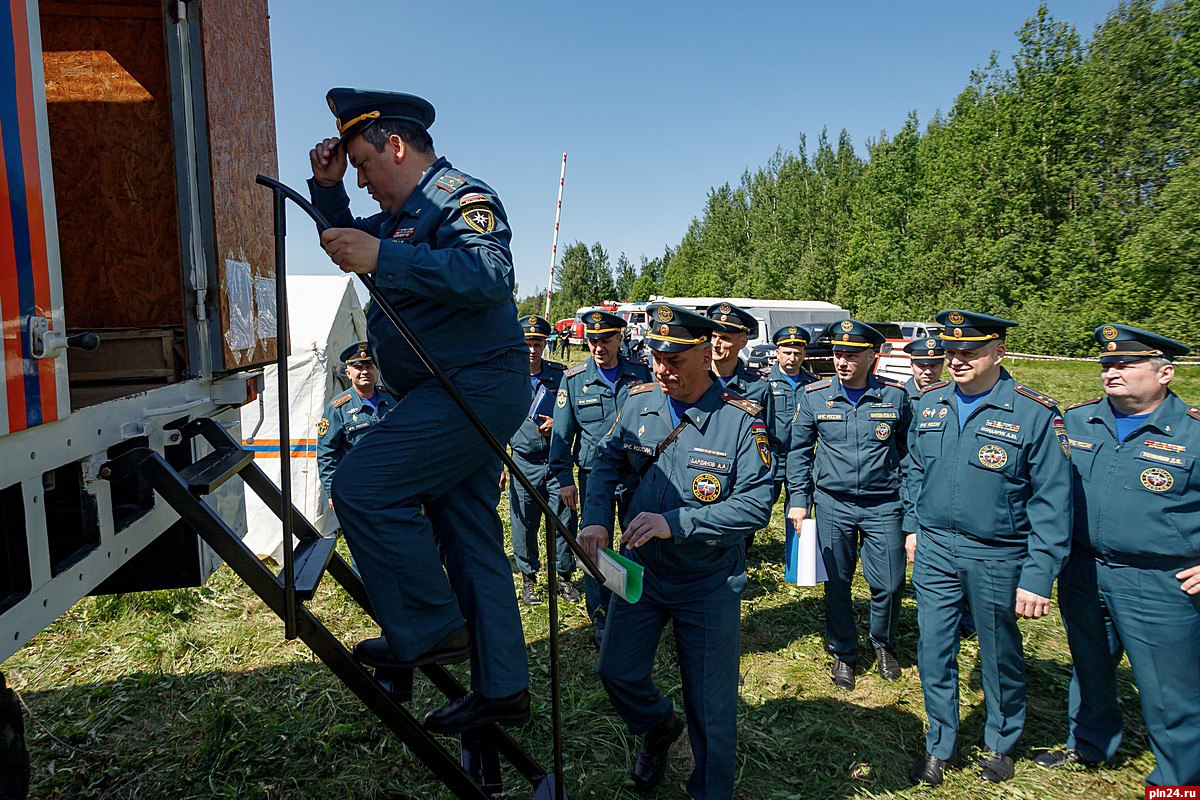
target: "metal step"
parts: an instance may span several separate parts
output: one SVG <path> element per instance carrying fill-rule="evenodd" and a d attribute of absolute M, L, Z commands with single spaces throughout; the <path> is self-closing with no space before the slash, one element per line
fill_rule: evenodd
<path fill-rule="evenodd" d="M 192 464 L 180 470 L 179 475 L 187 485 L 190 492 L 195 495 L 206 495 L 214 491 L 253 460 L 253 452 L 242 448 L 233 449 L 221 448 L 213 451 Z"/>
<path fill-rule="evenodd" d="M 295 592 L 298 601 L 306 601 L 311 599 L 319 585 L 335 549 L 336 537 L 323 537 L 301 541 L 297 549 L 294 558 Z"/>

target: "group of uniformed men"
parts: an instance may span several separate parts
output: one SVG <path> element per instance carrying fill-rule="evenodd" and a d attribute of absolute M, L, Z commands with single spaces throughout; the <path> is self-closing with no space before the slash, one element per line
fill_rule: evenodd
<path fill-rule="evenodd" d="M 1157 765 L 1147 783 L 1177 785 L 1200 780 L 1200 467 L 1200 414 L 1171 393 L 1172 359 L 1189 351 L 1180 342 L 1124 325 L 1097 328 L 1104 397 L 1060 413 L 1052 399 L 1014 380 L 1001 365 L 1010 320 L 957 309 L 940 312 L 941 336 L 907 344 L 914 376 L 905 387 L 873 373 L 883 335 L 850 318 L 831 325 L 834 375 L 822 381 L 802 368 L 808 335 L 797 325 L 774 332 L 778 361 L 767 376 L 747 368 L 737 355 L 758 329 L 754 316 L 726 302 L 700 313 L 662 302 L 648 306 L 651 367 L 620 354 L 622 318 L 601 310 L 583 318 L 590 358 L 571 370 L 542 358 L 550 323 L 538 316 L 516 318 L 507 216 L 492 189 L 436 156 L 428 132 L 434 107 L 411 94 L 333 89 L 327 97 L 340 133 L 312 148 L 310 195 L 335 226 L 320 237 L 334 263 L 372 278 L 553 508 L 590 557 L 610 545 L 645 567 L 643 597 L 631 605 L 585 576 L 584 593 L 600 647 L 598 672 L 617 712 L 643 743 L 631 777 L 645 791 L 662 781 L 671 744 L 687 729 L 696 765 L 685 787 L 693 798 L 729 798 L 734 790 L 740 612 L 748 540 L 767 523 L 780 492 L 786 489 L 787 538 L 813 514 L 828 577 L 824 592 L 832 681 L 846 691 L 854 687 L 858 640 L 849 592 L 860 548 L 871 599 L 869 638 L 881 677 L 896 681 L 902 672 L 894 647 L 907 552 L 914 565 L 919 627 L 918 663 L 929 723 L 924 755 L 909 770 L 912 781 L 937 785 L 958 757 L 958 625 L 969 606 L 977 626 L 986 710 L 981 776 L 994 783 L 1009 779 L 1025 715 L 1024 664 L 1018 619 L 1045 616 L 1056 577 L 1073 661 L 1067 745 L 1034 759 L 1043 767 L 1111 762 L 1122 737 L 1115 668 L 1123 652 L 1129 655 Z M 528 671 L 520 620 L 496 507 L 502 471 L 496 458 L 377 307 L 370 310 L 368 341 L 342 354 L 353 388 L 335 399 L 320 424 L 321 450 L 337 456 L 322 473 L 383 632 L 354 648 L 362 664 L 390 668 L 471 660 L 472 692 L 425 717 L 430 731 L 459 734 L 491 723 L 519 725 L 529 719 Z M 523 576 L 522 599 L 535 603 L 540 515 L 517 481 L 510 481 L 514 557 Z M 675 633 L 687 725 L 651 679 L 657 645 L 669 620 Z M 383 211 L 355 219 L 341 181 L 349 163 Z M 560 542 L 555 560 L 564 596 L 575 599 L 572 553 Z M 386 394 L 355 374 L 378 363 Z"/>

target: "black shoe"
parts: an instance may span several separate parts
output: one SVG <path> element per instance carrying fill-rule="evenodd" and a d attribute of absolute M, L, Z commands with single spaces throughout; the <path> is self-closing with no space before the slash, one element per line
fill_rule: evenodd
<path fill-rule="evenodd" d="M 636 791 L 647 792 L 659 784 L 665 775 L 669 750 L 674 741 L 682 734 L 685 728 L 685 722 L 672 710 L 667 718 L 648 731 L 645 736 L 643 745 L 637 755 L 632 775 Z"/>
<path fill-rule="evenodd" d="M 364 640 L 355 645 L 352 656 L 360 663 L 366 666 L 387 669 L 408 669 L 435 664 L 446 664 L 457 663 L 468 660 L 470 656 L 470 637 L 465 627 L 453 631 L 431 648 L 411 660 L 402 660 L 395 656 L 384 637 L 378 637 Z"/>
<path fill-rule="evenodd" d="M 521 596 L 522 602 L 527 606 L 533 606 L 540 602 L 536 589 L 536 575 L 524 575 Z"/>
<path fill-rule="evenodd" d="M 574 585 L 569 577 L 565 577 L 560 575 L 558 579 L 558 592 L 561 597 L 568 602 L 578 602 L 581 597 L 580 593 Z"/>
<path fill-rule="evenodd" d="M 1011 779 L 1015 772 L 1014 762 L 1011 756 L 1000 754 L 985 747 L 978 761 L 981 767 L 981 776 L 985 782 L 1000 783 Z"/>
<path fill-rule="evenodd" d="M 1075 750 L 1063 748 L 1050 750 L 1039 755 L 1033 760 L 1035 764 L 1041 767 L 1051 769 L 1061 768 L 1072 765 L 1078 765 L 1086 767 L 1094 767 L 1101 763 L 1085 759 Z"/>
<path fill-rule="evenodd" d="M 900 680 L 902 672 L 900 663 L 893 653 L 887 647 L 879 647 L 875 649 L 877 661 L 877 668 L 882 678 L 887 681 L 892 682 Z"/>
<path fill-rule="evenodd" d="M 474 691 L 427 714 L 424 720 L 424 727 L 430 732 L 444 734 L 458 734 L 470 731 L 492 724 L 509 726 L 526 724 L 530 718 L 530 695 L 527 688 L 505 698 L 490 699 Z"/>
<path fill-rule="evenodd" d="M 856 682 L 853 663 L 841 660 L 840 658 L 835 657 L 831 670 L 831 677 L 835 685 L 840 688 L 847 691 L 853 690 Z"/>
<path fill-rule="evenodd" d="M 945 771 L 953 765 L 953 760 L 943 760 L 926 753 L 923 757 L 913 764 L 909 771 L 909 778 L 915 784 L 923 784 L 931 786 L 938 786 L 943 782 Z"/>

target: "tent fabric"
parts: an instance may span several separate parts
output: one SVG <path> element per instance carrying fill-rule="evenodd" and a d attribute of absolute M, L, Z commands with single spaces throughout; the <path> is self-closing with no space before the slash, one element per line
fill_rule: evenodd
<path fill-rule="evenodd" d="M 317 425 L 331 397 L 349 387 L 339 355 L 347 347 L 366 338 L 366 318 L 351 276 L 300 276 L 288 276 L 288 318 L 291 346 L 288 362 L 290 447 L 293 503 L 322 535 L 332 535 L 339 526 L 320 483 L 316 460 Z M 255 453 L 255 461 L 278 486 L 280 473 L 278 370 L 274 364 L 264 368 L 264 390 L 261 403 L 252 403 L 242 407 L 242 445 Z M 252 492 L 246 492 L 247 534 L 242 540 L 256 555 L 282 560 L 281 520 Z"/>

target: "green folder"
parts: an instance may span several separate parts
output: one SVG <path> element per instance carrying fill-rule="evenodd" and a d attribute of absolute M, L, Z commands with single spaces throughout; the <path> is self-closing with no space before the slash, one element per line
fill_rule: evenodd
<path fill-rule="evenodd" d="M 599 551 L 598 565 L 606 580 L 605 586 L 630 604 L 638 602 L 642 594 L 644 567 L 608 548 Z"/>

